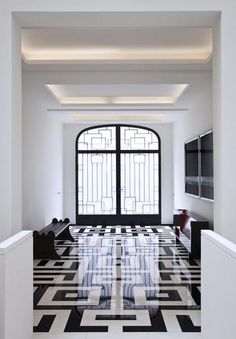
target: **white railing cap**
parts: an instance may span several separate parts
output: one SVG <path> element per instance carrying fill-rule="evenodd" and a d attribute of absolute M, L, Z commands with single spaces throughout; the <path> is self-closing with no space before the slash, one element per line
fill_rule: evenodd
<path fill-rule="evenodd" d="M 203 230 L 201 231 L 202 237 L 203 237 L 214 244 L 219 248 L 222 249 L 222 250 L 233 258 L 236 259 L 236 244 L 228 240 L 222 236 L 215 232 L 210 230 Z"/>
<path fill-rule="evenodd" d="M 9 238 L 4 241 L 0 243 L 0 255 L 3 255 L 9 252 L 14 248 L 19 245 L 23 242 L 27 240 L 28 238 L 32 237 L 32 231 L 22 231 L 18 233 Z"/>

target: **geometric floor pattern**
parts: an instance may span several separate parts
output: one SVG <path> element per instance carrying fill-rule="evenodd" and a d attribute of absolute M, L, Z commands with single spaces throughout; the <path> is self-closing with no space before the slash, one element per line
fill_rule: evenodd
<path fill-rule="evenodd" d="M 68 241 L 57 241 L 56 246 L 57 251 L 61 256 L 62 260 L 35 260 L 34 265 L 34 332 L 47 332 L 51 334 L 89 332 L 107 332 L 111 333 L 128 332 L 168 332 L 172 333 L 193 332 L 200 332 L 200 266 L 198 262 L 189 258 L 188 253 L 182 245 L 176 242 L 172 229 L 167 226 L 137 226 L 71 227 L 71 233 L 77 242 L 72 243 Z"/>

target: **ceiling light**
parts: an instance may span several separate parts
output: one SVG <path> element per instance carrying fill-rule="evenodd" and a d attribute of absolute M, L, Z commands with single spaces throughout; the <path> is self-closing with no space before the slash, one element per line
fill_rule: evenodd
<path fill-rule="evenodd" d="M 63 105 L 171 105 L 175 103 L 176 99 L 176 97 L 61 97 L 63 98 L 59 98 L 59 102 Z"/>
<path fill-rule="evenodd" d="M 173 104 L 173 103 L 175 100 L 175 98 L 171 97 L 166 97 L 162 96 L 164 97 L 114 97 L 113 100 L 113 104 L 136 104 L 149 104 L 147 105 L 154 104 Z"/>
<path fill-rule="evenodd" d="M 65 49 L 30 49 L 22 48 L 22 55 L 26 63 L 67 62 L 75 62 L 98 61 L 148 61 L 171 62 L 175 61 L 180 62 L 208 62 L 211 56 L 212 51 L 211 48 L 187 49 L 179 48 L 169 48 L 164 49 L 156 48 L 144 48 L 140 49 L 136 48 L 124 48 L 120 47 L 114 48 L 107 48 L 91 48 L 83 49 L 85 48 Z"/>
<path fill-rule="evenodd" d="M 148 122 L 160 121 L 162 120 L 163 114 L 104 114 L 100 115 L 94 114 L 75 114 L 71 116 L 73 120 L 78 122 L 93 121 L 144 121 L 150 121 Z"/>
<path fill-rule="evenodd" d="M 107 97 L 63 97 L 59 99 L 59 100 L 62 105 L 92 105 L 96 104 L 97 105 L 101 105 L 108 104 L 109 102 Z"/>

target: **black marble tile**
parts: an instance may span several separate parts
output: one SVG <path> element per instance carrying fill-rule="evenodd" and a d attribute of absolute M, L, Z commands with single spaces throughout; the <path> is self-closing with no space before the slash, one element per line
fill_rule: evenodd
<path fill-rule="evenodd" d="M 34 284 L 37 288 L 34 293 L 34 306 L 35 312 L 41 312 L 41 320 L 34 328 L 34 332 L 49 332 L 59 312 L 67 312 L 64 332 L 107 332 L 115 321 L 124 321 L 123 332 L 166 332 L 167 330 L 162 312 L 168 310 L 173 312 L 179 325 L 179 332 L 197 332 L 201 329 L 192 323 L 191 312 L 200 312 L 201 298 L 199 289 L 200 283 L 200 268 L 199 263 L 189 257 L 187 252 L 179 243 L 177 255 L 176 250 L 175 237 L 170 234 L 171 230 L 162 228 L 163 232 L 158 231 L 162 226 L 146 228 L 143 224 L 140 228 L 133 225 L 129 228 L 119 226 L 121 233 L 116 233 L 116 228 L 107 228 L 104 224 L 102 228 L 92 227 L 88 232 L 84 232 L 86 227 L 79 228 L 75 236 L 76 242 L 70 244 L 64 241 L 56 242 L 56 248 L 63 249 L 63 259 L 55 262 L 47 260 L 41 260 L 34 268 Z M 88 312 L 93 311 L 94 325 L 90 326 L 80 325 L 85 311 Z M 150 322 L 143 326 L 138 323 L 138 315 L 134 313 L 142 310 L 148 313 Z M 143 289 L 143 304 L 136 301 L 136 296 L 134 292 L 136 288 Z M 111 313 L 115 300 L 119 300 L 121 313 Z M 193 301 L 182 301 L 183 289 L 192 295 Z M 97 287 L 97 301 L 89 302 L 90 294 Z M 184 311 L 186 315 L 179 315 L 177 311 Z M 74 279 L 79 269 L 78 280 Z M 44 303 L 40 305 L 41 298 L 44 298 Z M 114 299 L 114 288 L 116 292 L 116 299 Z M 155 278 L 152 274 L 154 266 Z M 162 279 L 158 283 L 158 275 Z M 110 230 L 105 234 L 105 229 Z M 77 304 L 82 302 L 82 306 Z M 107 314 L 102 311 L 107 310 Z M 132 314 L 127 313 L 132 310 Z M 108 326 L 103 326 L 105 322 Z M 48 298 L 48 304 L 45 303 Z"/>
<path fill-rule="evenodd" d="M 123 332 L 167 332 L 167 329 L 161 311 L 157 309 L 153 309 L 151 313 L 150 311 L 150 316 L 151 326 L 135 326 L 135 330 L 131 328 L 133 327 L 131 326 L 124 326 L 123 328 Z"/>
<path fill-rule="evenodd" d="M 67 333 L 70 332 L 108 332 L 108 326 L 80 326 L 81 321 L 83 313 L 83 309 L 78 307 L 73 307 L 72 309 L 69 317 L 64 331 Z"/>
<path fill-rule="evenodd" d="M 37 265 L 37 267 L 42 266 L 42 267 L 48 265 L 46 264 L 50 261 L 48 260 L 41 260 Z"/>
<path fill-rule="evenodd" d="M 191 316 L 185 315 L 176 315 L 178 321 L 182 330 L 182 332 L 200 332 L 201 330 L 200 326 L 194 326 L 194 325 L 190 317 Z"/>
<path fill-rule="evenodd" d="M 136 320 L 136 315 L 122 315 L 118 314 L 120 315 L 96 315 L 96 320 L 109 320 L 107 321 L 116 320 Z"/>
<path fill-rule="evenodd" d="M 148 291 L 146 291 L 146 296 L 147 300 L 152 301 L 156 300 L 163 301 L 180 301 L 182 300 L 179 294 L 177 289 L 175 290 L 167 290 L 169 289 L 164 290 L 162 289 L 160 294 L 161 295 L 157 296 L 157 292 L 153 291 L 155 292 L 151 291 L 153 295 L 150 295 L 149 297 L 150 292 Z M 162 295 L 164 293 L 169 295 L 167 297 Z"/>
<path fill-rule="evenodd" d="M 43 332 L 41 333 L 49 332 L 52 325 L 55 319 L 56 315 L 43 315 L 38 325 L 33 327 L 33 332 Z"/>

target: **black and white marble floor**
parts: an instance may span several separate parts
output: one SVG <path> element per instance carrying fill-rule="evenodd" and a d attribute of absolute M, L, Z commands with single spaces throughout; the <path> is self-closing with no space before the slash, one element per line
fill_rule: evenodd
<path fill-rule="evenodd" d="M 188 253 L 180 244 L 176 244 L 174 235 L 170 227 L 152 226 L 82 227 L 75 226 L 70 229 L 77 242 L 57 241 L 57 251 L 62 256 L 62 260 L 55 261 L 49 260 L 36 260 L 34 266 L 34 332 L 44 332 L 52 334 L 101 332 L 113 334 L 132 332 L 154 332 L 174 334 L 200 332 L 200 267 L 198 262 L 190 259 Z"/>

